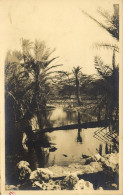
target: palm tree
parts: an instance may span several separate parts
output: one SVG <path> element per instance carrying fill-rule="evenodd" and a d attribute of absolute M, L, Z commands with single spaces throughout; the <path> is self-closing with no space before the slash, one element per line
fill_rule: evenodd
<path fill-rule="evenodd" d="M 32 78 L 32 82 L 33 86 L 32 91 L 32 99 L 30 108 L 32 108 L 32 109 L 28 111 L 31 112 L 33 108 L 33 113 L 35 113 L 37 116 L 40 130 L 43 126 L 43 121 L 41 121 L 41 112 L 43 115 L 42 117 L 45 116 L 46 107 L 46 103 L 48 99 L 50 93 L 51 81 L 51 73 L 52 75 L 55 71 L 51 69 L 53 69 L 62 65 L 52 65 L 52 63 L 57 57 L 49 59 L 49 57 L 54 51 L 55 50 L 50 51 L 50 49 L 47 49 L 45 44 L 44 42 L 40 42 L 36 40 L 34 44 L 31 43 L 27 40 L 22 40 L 22 44 L 24 61 L 23 65 L 25 69 L 26 67 L 27 72 L 29 72 Z"/>
<path fill-rule="evenodd" d="M 101 76 L 103 79 L 104 84 L 105 82 L 105 86 L 104 93 L 102 95 L 102 101 L 99 102 L 100 105 L 101 103 L 103 107 L 101 108 L 105 107 L 106 116 L 108 116 L 111 121 L 113 119 L 116 120 L 118 116 L 118 111 L 119 93 L 119 69 L 118 67 L 112 68 L 110 68 L 103 63 L 102 59 L 96 56 L 95 59 L 95 66 L 98 72 Z M 115 119 L 113 116 L 114 114 L 115 115 Z"/>
<path fill-rule="evenodd" d="M 98 56 L 96 56 L 94 60 L 95 64 L 95 68 L 96 68 L 99 74 L 103 79 L 105 82 L 105 93 L 102 97 L 102 99 L 101 103 L 104 107 L 106 104 L 106 113 L 107 114 L 111 121 L 113 118 L 113 112 L 115 112 L 115 121 L 118 116 L 118 110 L 119 90 L 119 69 L 115 61 L 115 56 L 116 52 L 119 52 L 119 49 L 117 45 L 113 45 L 109 44 L 105 43 L 107 44 L 97 44 L 100 46 L 106 47 L 112 49 L 113 49 L 112 62 L 112 68 L 109 67 L 111 66 L 104 65 L 104 63 L 100 57 Z M 99 21 L 84 11 L 81 11 L 85 14 L 91 19 L 104 29 L 112 36 L 118 41 L 119 39 L 119 6 L 118 4 L 114 4 L 113 7 L 114 7 L 114 11 L 113 15 L 109 15 L 107 11 L 98 10 L 99 14 L 100 14 L 104 17 L 106 22 L 105 24 Z"/>
<path fill-rule="evenodd" d="M 9 124 L 6 124 L 7 133 L 9 129 L 10 129 L 10 121 L 13 125 L 15 130 L 19 135 L 19 129 L 21 132 L 26 132 L 27 136 L 30 137 L 32 133 L 31 128 L 30 121 L 33 116 L 36 115 L 38 122 L 39 128 L 42 129 L 45 115 L 46 111 L 46 104 L 51 92 L 50 91 L 51 84 L 52 78 L 56 71 L 51 69 L 55 68 L 61 65 L 53 65 L 52 62 L 57 58 L 50 58 L 50 56 L 54 50 L 47 49 L 45 43 L 43 42 L 36 41 L 33 43 L 28 40 L 22 40 L 22 51 L 13 51 L 7 53 L 5 64 L 5 76 L 6 80 L 5 82 L 6 110 L 6 114 L 7 120 L 6 120 Z M 21 141 L 21 136 L 20 139 Z"/>
<path fill-rule="evenodd" d="M 76 95 L 78 103 L 79 106 L 80 104 L 80 88 L 79 77 L 79 73 L 81 69 L 79 66 L 78 67 L 74 68 L 76 67 L 73 68 L 73 73 L 75 77 L 76 89 Z"/>

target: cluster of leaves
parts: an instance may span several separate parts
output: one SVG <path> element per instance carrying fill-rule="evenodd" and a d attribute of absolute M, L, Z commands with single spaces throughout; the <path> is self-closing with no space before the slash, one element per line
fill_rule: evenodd
<path fill-rule="evenodd" d="M 100 78 L 94 84 L 97 90 L 101 96 L 101 98 L 97 99 L 97 107 L 99 110 L 99 112 L 103 109 L 105 108 L 105 111 L 106 119 L 108 115 L 108 118 L 112 120 L 115 112 L 115 120 L 118 119 L 119 101 L 119 69 L 117 64 L 116 66 L 115 57 L 116 52 L 119 52 L 119 47 L 116 45 L 105 43 L 101 44 L 98 44 L 98 47 L 101 46 L 105 47 L 109 49 L 113 49 L 112 62 L 112 67 L 109 65 L 105 65 L 105 64 L 101 58 L 102 57 L 96 56 L 94 59 L 95 68 L 96 68 Z M 109 14 L 107 11 L 99 9 L 98 11 L 105 20 L 105 23 L 103 23 L 91 16 L 87 13 L 85 11 L 81 11 L 85 14 L 91 19 L 104 29 L 112 36 L 118 41 L 119 39 L 119 6 L 118 4 L 114 4 L 114 11 L 113 15 L 109 15 Z M 98 89 L 101 88 L 101 91 Z M 100 81 L 101 79 L 101 83 Z"/>
<path fill-rule="evenodd" d="M 53 65 L 52 61 L 53 62 L 56 58 L 50 58 L 51 54 L 55 51 L 53 50 L 47 49 L 45 43 L 43 42 L 36 41 L 33 43 L 28 40 L 26 40 L 22 39 L 22 51 L 9 51 L 7 54 L 5 62 L 5 74 L 6 82 L 5 80 L 6 90 L 6 109 L 10 112 L 6 112 L 6 116 L 7 118 L 7 113 L 9 113 L 8 119 L 12 114 L 11 122 L 12 120 L 14 124 L 17 122 L 23 121 L 28 121 L 35 115 L 37 116 L 40 128 L 42 126 L 41 115 L 41 113 L 45 111 L 46 109 L 46 103 L 50 95 L 52 86 L 51 81 L 55 72 L 54 68 L 55 68 L 61 65 Z"/>
<path fill-rule="evenodd" d="M 74 67 L 72 71 L 70 72 L 64 72 L 66 71 L 59 72 L 59 74 L 57 78 L 57 82 L 53 85 L 57 87 L 57 93 L 60 98 L 66 99 L 72 99 L 70 98 L 74 97 L 74 99 L 78 101 L 79 98 L 81 102 L 81 97 L 83 93 L 84 92 L 86 91 L 86 87 L 92 82 L 92 76 L 90 75 L 83 74 L 80 67 L 78 66 L 79 67 Z"/>

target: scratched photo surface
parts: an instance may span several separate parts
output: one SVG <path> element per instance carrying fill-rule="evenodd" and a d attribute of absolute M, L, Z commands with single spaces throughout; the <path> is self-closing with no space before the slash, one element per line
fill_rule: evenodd
<path fill-rule="evenodd" d="M 24 0 L 8 0 L 3 2 L 4 13 L 6 45 L 6 50 L 4 62 L 5 88 L 5 190 L 11 195 L 21 190 L 41 191 L 62 190 L 98 190 L 119 190 L 119 43 L 119 1 L 109 0 L 99 1 L 93 0 L 72 0 L 60 1 L 55 0 L 37 1 L 32 0 L 28 1 Z"/>

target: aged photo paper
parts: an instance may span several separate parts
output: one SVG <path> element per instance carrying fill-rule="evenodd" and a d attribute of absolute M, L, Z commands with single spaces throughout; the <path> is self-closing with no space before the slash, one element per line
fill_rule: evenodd
<path fill-rule="evenodd" d="M 54 194 L 110 194 L 123 195 L 123 167 L 122 163 L 123 157 L 122 109 L 123 89 L 122 85 L 123 81 L 123 59 L 122 55 L 123 51 L 123 24 L 122 20 L 123 12 L 123 0 L 20 0 L 0 0 L 0 90 L 1 94 L 0 109 L 0 191 L 1 195 Z"/>

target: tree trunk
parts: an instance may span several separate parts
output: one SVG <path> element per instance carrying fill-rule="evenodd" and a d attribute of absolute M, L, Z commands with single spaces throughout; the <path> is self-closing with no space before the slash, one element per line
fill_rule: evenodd
<path fill-rule="evenodd" d="M 78 73 L 76 73 L 76 94 L 78 103 L 80 106 L 80 102 L 79 91 L 79 86 Z"/>

